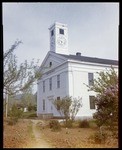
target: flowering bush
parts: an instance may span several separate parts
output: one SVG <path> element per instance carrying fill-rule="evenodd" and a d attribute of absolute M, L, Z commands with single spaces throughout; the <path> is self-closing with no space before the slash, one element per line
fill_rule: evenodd
<path fill-rule="evenodd" d="M 93 116 L 95 120 L 96 118 L 97 124 L 99 127 L 103 125 L 107 125 L 111 131 L 115 133 L 115 130 L 118 131 L 118 128 L 115 127 L 118 127 L 118 78 L 117 74 L 114 69 L 115 68 L 111 68 L 110 70 L 106 72 L 102 72 L 98 73 L 99 75 L 98 79 L 96 80 L 94 80 L 94 85 L 89 89 L 94 91 L 98 94 L 97 95 L 95 99 L 96 109 L 96 114 L 95 112 Z"/>

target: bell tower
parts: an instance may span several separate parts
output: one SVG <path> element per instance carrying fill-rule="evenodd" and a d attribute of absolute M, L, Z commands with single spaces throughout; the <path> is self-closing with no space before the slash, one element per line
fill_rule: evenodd
<path fill-rule="evenodd" d="M 68 29 L 66 24 L 62 24 L 62 23 L 55 22 L 54 24 L 50 26 L 49 30 L 50 34 L 50 51 L 52 51 L 56 53 L 64 54 L 68 55 L 69 54 L 68 47 Z"/>

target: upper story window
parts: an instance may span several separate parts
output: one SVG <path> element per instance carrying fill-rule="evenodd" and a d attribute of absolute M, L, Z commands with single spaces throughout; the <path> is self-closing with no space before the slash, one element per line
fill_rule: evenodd
<path fill-rule="evenodd" d="M 59 33 L 62 34 L 64 34 L 64 30 L 63 29 L 59 29 Z"/>
<path fill-rule="evenodd" d="M 55 35 L 54 34 L 54 30 L 51 31 L 51 36 Z"/>
<path fill-rule="evenodd" d="M 52 62 L 50 62 L 49 65 L 50 68 L 52 66 Z"/>
<path fill-rule="evenodd" d="M 57 88 L 60 88 L 60 75 L 57 75 Z"/>
<path fill-rule="evenodd" d="M 93 82 L 94 78 L 94 74 L 92 73 L 88 73 L 89 86 L 90 86 L 94 85 L 94 80 Z"/>
<path fill-rule="evenodd" d="M 49 90 L 52 90 L 52 78 L 50 78 L 49 81 Z"/>
<path fill-rule="evenodd" d="M 43 92 L 45 92 L 45 81 L 43 81 Z"/>
<path fill-rule="evenodd" d="M 90 109 L 95 109 L 95 96 L 89 96 L 90 105 Z"/>

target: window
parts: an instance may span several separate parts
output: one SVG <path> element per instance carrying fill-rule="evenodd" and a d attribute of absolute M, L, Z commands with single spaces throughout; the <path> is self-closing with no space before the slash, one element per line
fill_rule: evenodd
<path fill-rule="evenodd" d="M 89 86 L 92 86 L 94 83 L 93 78 L 94 80 L 93 73 L 88 73 Z"/>
<path fill-rule="evenodd" d="M 60 88 L 60 75 L 57 75 L 57 88 Z"/>
<path fill-rule="evenodd" d="M 49 81 L 49 90 L 52 90 L 52 78 L 50 78 Z"/>
<path fill-rule="evenodd" d="M 45 100 L 43 98 L 43 112 L 45 109 Z"/>
<path fill-rule="evenodd" d="M 52 65 L 52 62 L 50 62 L 49 67 L 53 66 Z"/>
<path fill-rule="evenodd" d="M 90 104 L 90 109 L 95 109 L 95 96 L 89 96 Z"/>
<path fill-rule="evenodd" d="M 59 33 L 62 34 L 64 34 L 64 30 L 63 29 L 59 29 Z"/>
<path fill-rule="evenodd" d="M 60 110 L 60 104 L 58 102 L 57 109 L 58 110 Z M 57 100 L 60 101 L 60 97 L 57 97 Z"/>
<path fill-rule="evenodd" d="M 54 30 L 51 31 L 51 36 L 55 35 L 54 34 Z"/>
<path fill-rule="evenodd" d="M 45 81 L 43 81 L 43 92 L 45 92 Z"/>

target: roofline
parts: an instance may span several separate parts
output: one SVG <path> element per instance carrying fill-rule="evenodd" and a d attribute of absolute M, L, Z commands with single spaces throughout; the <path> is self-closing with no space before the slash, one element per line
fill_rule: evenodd
<path fill-rule="evenodd" d="M 93 62 L 80 61 L 71 59 L 68 59 L 68 62 L 70 62 L 82 64 L 93 65 L 100 66 L 104 66 L 108 67 L 113 66 L 118 68 L 118 65 L 110 64 L 105 64 Z"/>
<path fill-rule="evenodd" d="M 80 62 L 86 62 L 96 64 L 110 65 L 113 65 L 118 66 L 118 64 L 114 64 L 119 62 L 117 61 L 119 60 L 106 59 L 94 57 L 82 56 L 73 55 L 69 55 L 61 54 L 57 53 L 57 54 L 62 56 L 66 58 L 68 59 L 66 60 L 70 60 Z M 90 59 L 95 59 L 99 61 L 102 60 L 100 61 L 104 61 L 102 62 L 98 62 L 94 60 L 91 61 L 87 60 L 81 60 L 77 59 L 76 57 L 80 58 L 83 59 L 81 58 Z M 113 62 L 107 63 L 103 63 L 105 61 L 115 61 L 115 63 L 114 62 L 112 63 Z M 74 57 L 76 58 L 70 58 L 73 57 Z"/>

